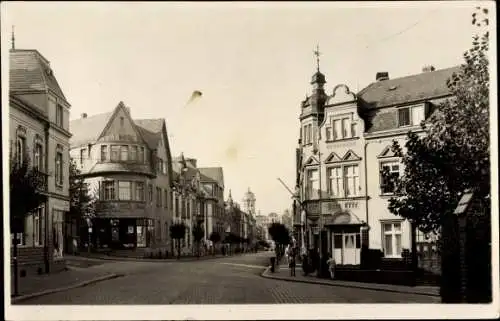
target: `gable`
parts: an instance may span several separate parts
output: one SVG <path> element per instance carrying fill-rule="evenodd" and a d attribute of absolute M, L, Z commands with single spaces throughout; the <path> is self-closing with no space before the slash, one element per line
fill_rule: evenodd
<path fill-rule="evenodd" d="M 376 157 L 378 158 L 388 158 L 397 157 L 393 150 L 392 151 L 392 146 L 386 146 L 383 151 Z"/>
<path fill-rule="evenodd" d="M 343 84 L 338 84 L 333 90 L 333 95 L 328 98 L 327 106 L 328 105 L 341 104 L 348 103 L 356 101 L 356 97 L 354 93 L 350 91 L 349 87 L 348 86 Z"/>
<path fill-rule="evenodd" d="M 111 117 L 108 123 L 101 134 L 98 140 L 115 141 L 142 142 L 143 140 L 124 105 L 121 101 L 120 103 Z"/>
<path fill-rule="evenodd" d="M 333 152 L 326 158 L 325 163 L 328 163 L 339 162 L 343 160 L 334 152 Z"/>
<path fill-rule="evenodd" d="M 360 157 L 355 153 L 351 150 L 348 150 L 342 159 L 342 161 L 357 161 L 361 160 L 361 157 Z"/>
<path fill-rule="evenodd" d="M 318 165 L 318 163 L 316 159 L 312 156 L 304 163 L 304 166 L 313 165 Z"/>

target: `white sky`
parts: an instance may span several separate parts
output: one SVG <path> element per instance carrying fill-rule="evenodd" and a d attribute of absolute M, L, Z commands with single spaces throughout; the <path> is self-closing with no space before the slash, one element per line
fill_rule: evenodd
<path fill-rule="evenodd" d="M 67 98 L 72 105 L 71 119 L 78 118 L 83 111 L 90 115 L 111 110 L 121 101 L 130 106 L 133 118 L 166 118 L 173 156 L 184 152 L 185 156 L 197 158 L 199 166 L 223 166 L 227 194 L 231 188 L 233 199 L 240 201 L 249 186 L 256 195 L 258 208 L 264 213 L 281 212 L 292 205 L 290 195 L 275 178 L 281 177 L 292 189 L 295 181 L 295 148 L 298 140 L 300 103 L 310 91 L 310 79 L 315 70 L 313 51 L 319 42 L 321 53 L 321 71 L 326 75 L 328 94 L 340 82 L 357 91 L 372 82 L 377 71 L 388 71 L 391 78 L 418 73 L 424 65 L 431 64 L 439 69 L 461 64 L 463 52 L 470 47 L 473 30 L 470 17 L 477 2 L 405 3 L 329 3 L 145 3 L 77 2 L 55 3 L 2 2 L 2 53 L 9 47 L 11 25 L 15 25 L 16 49 L 38 49 L 48 59 Z M 195 103 L 184 107 L 194 89 L 202 91 L 204 96 Z"/>

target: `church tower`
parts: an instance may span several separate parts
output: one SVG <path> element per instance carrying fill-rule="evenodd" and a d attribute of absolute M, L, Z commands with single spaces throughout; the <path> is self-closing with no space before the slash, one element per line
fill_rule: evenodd
<path fill-rule="evenodd" d="M 255 195 L 248 187 L 248 191 L 245 194 L 244 199 L 243 197 L 244 211 L 254 217 L 256 213 L 255 212 L 255 206 L 256 200 Z"/>

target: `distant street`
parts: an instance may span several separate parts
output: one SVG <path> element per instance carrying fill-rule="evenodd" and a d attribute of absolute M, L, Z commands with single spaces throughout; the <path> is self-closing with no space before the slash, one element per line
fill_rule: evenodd
<path fill-rule="evenodd" d="M 430 303 L 435 302 L 435 298 L 418 295 L 310 284 L 274 280 L 262 278 L 260 274 L 269 261 L 270 251 L 262 253 L 190 262 L 123 262 L 107 261 L 103 264 L 90 267 L 87 269 L 99 269 L 117 273 L 126 273 L 126 276 L 63 292 L 56 293 L 21 302 L 26 305 L 65 304 L 85 305 L 90 304 L 256 304 L 279 303 L 380 303 L 401 302 Z"/>

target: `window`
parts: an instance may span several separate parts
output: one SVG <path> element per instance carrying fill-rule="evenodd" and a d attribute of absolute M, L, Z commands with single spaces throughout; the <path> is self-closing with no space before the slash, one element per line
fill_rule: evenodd
<path fill-rule="evenodd" d="M 126 145 L 122 145 L 120 149 L 120 160 L 123 161 L 127 161 L 128 159 L 128 146 Z"/>
<path fill-rule="evenodd" d="M 334 139 L 337 140 L 341 139 L 342 137 L 342 127 L 341 120 L 339 119 L 337 119 L 333 121 L 334 133 Z"/>
<path fill-rule="evenodd" d="M 119 196 L 119 200 L 131 200 L 131 182 L 127 181 L 120 181 L 118 182 Z"/>
<path fill-rule="evenodd" d="M 329 141 L 333 140 L 333 135 L 332 128 L 331 126 L 327 126 L 326 129 L 326 140 Z"/>
<path fill-rule="evenodd" d="M 318 192 L 319 190 L 319 174 L 318 169 L 311 169 L 307 171 L 307 197 L 310 199 L 314 198 L 318 198 L 319 194 Z"/>
<path fill-rule="evenodd" d="M 145 161 L 145 152 L 144 147 L 140 147 L 139 149 L 138 160 L 139 163 L 144 163 Z"/>
<path fill-rule="evenodd" d="M 358 194 L 360 186 L 359 183 L 359 178 L 358 165 L 350 165 L 344 167 L 345 187 L 345 191 L 346 197 L 359 195 Z"/>
<path fill-rule="evenodd" d="M 63 108 L 62 106 L 58 104 L 56 108 L 56 124 L 61 127 L 63 127 Z"/>
<path fill-rule="evenodd" d="M 149 191 L 148 190 L 149 194 L 149 202 L 152 202 L 153 200 L 153 188 L 152 184 L 150 184 L 148 185 Z"/>
<path fill-rule="evenodd" d="M 342 121 L 342 132 L 343 138 L 349 138 L 351 134 L 351 129 L 350 120 L 347 118 L 343 118 Z"/>
<path fill-rule="evenodd" d="M 157 187 L 156 188 L 156 205 L 157 207 L 161 207 L 162 199 L 162 197 L 161 188 Z"/>
<path fill-rule="evenodd" d="M 120 146 L 116 145 L 111 145 L 111 161 L 118 161 L 119 159 L 120 150 Z"/>
<path fill-rule="evenodd" d="M 34 149 L 34 154 L 33 165 L 35 169 L 42 170 L 43 168 L 43 158 L 42 154 L 43 148 L 41 144 L 37 143 L 36 142 Z"/>
<path fill-rule="evenodd" d="M 395 161 L 391 161 L 393 162 L 385 162 L 381 163 L 381 174 L 380 172 L 381 180 L 381 190 L 382 194 L 389 194 L 394 192 L 395 187 L 394 180 L 398 178 L 399 178 L 399 174 L 400 168 L 399 162 Z M 389 175 L 388 177 L 384 176 L 383 172 L 387 171 Z"/>
<path fill-rule="evenodd" d="M 16 142 L 16 163 L 20 165 L 24 163 L 25 146 L 26 146 L 24 137 L 17 137 Z"/>
<path fill-rule="evenodd" d="M 186 203 L 186 216 L 189 220 L 191 217 L 191 201 L 188 199 Z"/>
<path fill-rule="evenodd" d="M 167 208 L 168 206 L 168 192 L 166 188 L 164 191 L 164 207 Z"/>
<path fill-rule="evenodd" d="M 85 156 L 86 148 L 82 148 L 80 151 L 80 164 L 83 165 L 83 163 Z"/>
<path fill-rule="evenodd" d="M 138 147 L 136 146 L 131 146 L 130 155 L 130 160 L 132 161 L 136 161 L 137 159 Z"/>
<path fill-rule="evenodd" d="M 422 106 L 415 106 L 411 108 L 411 121 L 412 125 L 420 125 L 420 124 L 425 118 L 425 110 L 424 105 L 420 105 Z"/>
<path fill-rule="evenodd" d="M 101 148 L 101 161 L 106 161 L 108 158 L 108 152 L 107 145 L 102 145 Z"/>
<path fill-rule="evenodd" d="M 383 223 L 383 235 L 384 239 L 383 241 L 384 253 L 386 257 L 400 257 L 402 249 L 401 238 L 402 233 L 401 228 L 401 222 L 395 223 Z"/>
<path fill-rule="evenodd" d="M 114 181 L 103 181 L 104 199 L 105 200 L 114 200 L 115 198 L 115 188 Z"/>
<path fill-rule="evenodd" d="M 342 174 L 341 167 L 333 167 L 328 169 L 329 183 L 329 194 L 335 197 L 341 197 L 343 194 L 343 179 Z"/>
<path fill-rule="evenodd" d="M 135 182 L 135 189 L 136 187 L 135 194 L 135 200 L 139 201 L 143 201 L 145 200 L 144 189 L 144 182 Z"/>
<path fill-rule="evenodd" d="M 63 156 L 62 152 L 57 152 L 56 155 L 55 174 L 56 184 L 60 186 L 64 185 L 63 184 Z"/>
<path fill-rule="evenodd" d="M 411 124 L 410 121 L 410 108 L 406 107 L 407 108 L 402 108 L 398 109 L 398 126 L 400 127 L 404 126 L 408 126 Z"/>
<path fill-rule="evenodd" d="M 353 123 L 351 125 L 351 137 L 355 137 L 357 136 L 356 131 L 356 125 L 357 124 Z"/>
<path fill-rule="evenodd" d="M 36 209 L 34 214 L 33 217 L 33 241 L 35 246 L 38 246 L 43 245 L 42 228 L 43 224 L 42 226 L 43 218 L 42 220 L 43 214 L 43 207 L 39 207 L 41 208 Z"/>

